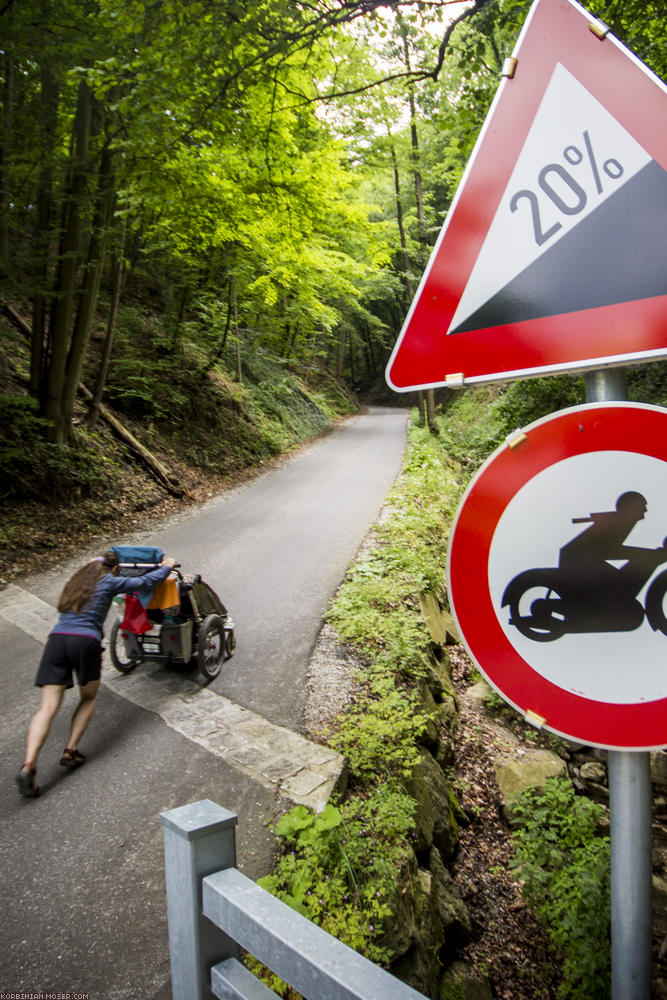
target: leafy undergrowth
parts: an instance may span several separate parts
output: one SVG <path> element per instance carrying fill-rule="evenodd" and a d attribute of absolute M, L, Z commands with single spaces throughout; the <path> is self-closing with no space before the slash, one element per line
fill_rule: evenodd
<path fill-rule="evenodd" d="M 513 804 L 512 815 L 518 826 L 513 836 L 516 854 L 512 864 L 522 882 L 524 895 L 545 927 L 554 946 L 564 957 L 559 997 L 575 1000 L 607 1000 L 610 988 L 610 837 L 602 833 L 598 824 L 606 819 L 607 809 L 585 796 L 576 795 L 571 780 L 551 778 L 542 789 L 525 789 Z"/>
<path fill-rule="evenodd" d="M 393 774 L 404 778 L 416 763 L 419 752 L 418 743 L 428 720 L 416 707 L 414 682 L 426 676 L 430 638 L 420 613 L 418 594 L 439 588 L 447 543 L 447 530 L 461 490 L 456 463 L 451 463 L 437 441 L 424 428 L 412 427 L 410 433 L 410 445 L 402 473 L 388 499 L 382 521 L 375 528 L 367 551 L 352 565 L 327 617 L 342 639 L 354 647 L 365 665 L 356 701 L 341 719 L 336 733 L 331 735 L 331 743 L 346 756 L 353 776 L 363 781 L 373 781 L 380 763 Z"/>
<path fill-rule="evenodd" d="M 374 961 L 385 962 L 391 957 L 381 939 L 382 928 L 392 916 L 392 906 L 399 884 L 399 876 L 409 862 L 409 836 L 413 826 L 413 806 L 398 786 L 390 782 L 388 788 L 377 788 L 372 792 L 350 796 L 339 807 L 329 803 L 318 816 L 298 805 L 278 821 L 274 830 L 284 843 L 285 849 L 274 872 L 262 880 L 263 886 L 289 903 L 293 908 Z"/>

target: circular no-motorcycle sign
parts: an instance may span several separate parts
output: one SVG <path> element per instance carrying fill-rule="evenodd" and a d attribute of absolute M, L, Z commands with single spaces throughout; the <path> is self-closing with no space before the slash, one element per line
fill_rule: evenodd
<path fill-rule="evenodd" d="M 667 409 L 627 402 L 576 406 L 537 421 L 513 435 L 487 459 L 469 485 L 455 518 L 448 554 L 448 586 L 451 605 L 464 642 L 475 663 L 497 691 L 533 723 L 575 741 L 611 749 L 647 750 L 667 745 Z"/>

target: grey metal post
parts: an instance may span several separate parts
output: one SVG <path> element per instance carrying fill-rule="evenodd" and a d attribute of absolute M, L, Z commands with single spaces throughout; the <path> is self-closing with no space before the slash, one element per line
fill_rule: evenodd
<path fill-rule="evenodd" d="M 651 840 L 652 836 L 650 758 L 649 752 L 609 751 L 608 766 L 610 798 L 611 850 L 611 892 L 612 1000 L 650 1000 L 652 918 L 652 873 Z M 585 375 L 587 402 L 623 401 L 627 399 L 627 379 L 623 369 L 609 369 L 590 372 Z"/>
<path fill-rule="evenodd" d="M 611 913 L 612 965 L 612 1000 L 649 1000 L 651 976 L 652 908 L 651 902 L 652 874 L 651 840 L 652 836 L 650 760 L 648 752 L 609 751 L 609 776 L 611 831 L 611 867 L 612 889 Z"/>
<path fill-rule="evenodd" d="M 625 370 L 620 368 L 611 368 L 609 369 L 597 370 L 585 373 L 584 378 L 586 393 L 586 402 L 627 401 L 627 378 Z"/>
<path fill-rule="evenodd" d="M 234 867 L 236 862 L 235 835 L 237 816 L 209 800 L 203 800 L 161 813 L 160 818 L 164 831 L 165 873 L 173 1000 L 206 1000 L 213 995 L 210 990 L 210 970 L 213 965 L 227 958 L 239 958 L 238 946 L 202 914 L 202 880 L 206 876 L 223 869 Z"/>

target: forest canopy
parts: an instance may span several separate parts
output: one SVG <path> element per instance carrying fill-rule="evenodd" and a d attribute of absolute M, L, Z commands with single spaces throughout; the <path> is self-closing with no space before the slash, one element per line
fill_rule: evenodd
<path fill-rule="evenodd" d="M 498 83 L 503 60 L 511 51 L 529 6 L 527 0 L 380 2 L 376 0 L 244 0 L 0 0 L 2 116 L 0 122 L 0 297 L 21 306 L 31 337 L 28 390 L 58 443 L 70 438 L 75 396 L 84 373 L 97 403 L 110 379 L 120 379 L 128 341 L 113 343 L 119 301 L 150 308 L 163 318 L 150 349 L 179 365 L 187 344 L 188 364 L 204 372 L 257 344 L 290 362 L 309 364 L 323 361 L 362 388 L 379 379 Z M 588 0 L 585 5 L 660 76 L 667 72 L 666 3 L 634 0 Z M 91 359 L 91 335 L 105 342 Z"/>

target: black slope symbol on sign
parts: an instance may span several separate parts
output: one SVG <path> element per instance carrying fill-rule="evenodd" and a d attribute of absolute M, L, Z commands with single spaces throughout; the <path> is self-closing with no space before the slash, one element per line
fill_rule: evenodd
<path fill-rule="evenodd" d="M 449 334 L 454 334 L 658 296 L 667 294 L 667 173 L 656 161 L 651 161 L 562 238 L 454 329 Z"/>

